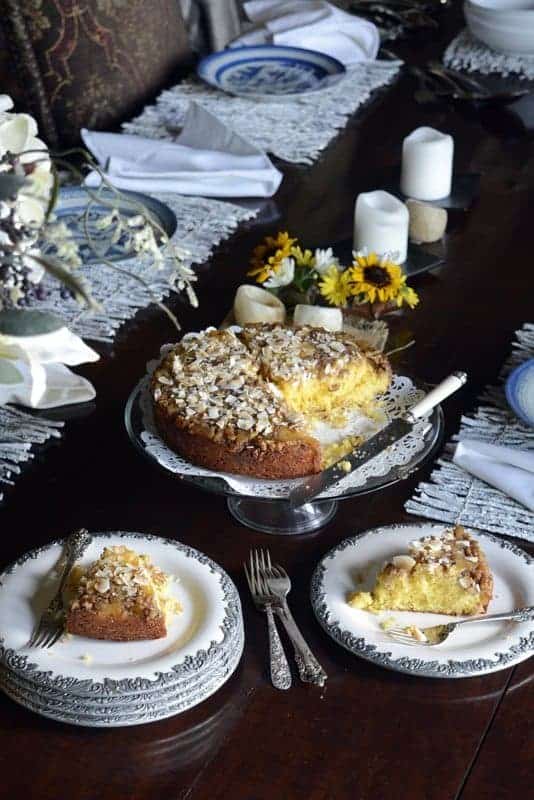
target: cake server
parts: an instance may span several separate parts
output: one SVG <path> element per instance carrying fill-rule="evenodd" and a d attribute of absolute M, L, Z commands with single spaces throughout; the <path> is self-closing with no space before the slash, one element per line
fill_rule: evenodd
<path fill-rule="evenodd" d="M 318 495 L 347 476 L 351 472 L 369 461 L 409 433 L 417 421 L 426 416 L 443 400 L 455 392 L 466 383 L 467 376 L 466 372 L 454 372 L 432 390 L 403 416 L 393 420 L 380 431 L 334 464 L 321 472 L 306 478 L 289 493 L 289 503 L 291 508 L 296 508 L 310 501 Z"/>

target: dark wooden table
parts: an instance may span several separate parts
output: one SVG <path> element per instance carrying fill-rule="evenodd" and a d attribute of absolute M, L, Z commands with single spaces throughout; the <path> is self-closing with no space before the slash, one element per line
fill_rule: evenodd
<path fill-rule="evenodd" d="M 131 446 L 124 431 L 123 410 L 128 394 L 160 344 L 176 336 L 163 314 L 151 309 L 126 326 L 99 363 L 82 370 L 97 385 L 97 398 L 90 408 L 71 413 L 63 440 L 42 453 L 9 495 L 0 512 L 0 560 L 2 566 L 30 548 L 84 525 L 94 531 L 115 529 L 151 532 L 190 543 L 220 562 L 236 582 L 242 594 L 247 639 L 244 657 L 234 677 L 214 697 L 184 715 L 142 727 L 105 731 L 70 727 L 39 718 L 0 695 L 0 796 L 23 800 L 148 800 L 154 798 L 204 800 L 453 800 L 502 800 L 532 796 L 534 686 L 532 661 L 488 676 L 455 681 L 412 678 L 381 669 L 343 652 L 317 627 L 308 600 L 309 578 L 319 558 L 342 538 L 371 527 L 405 520 L 404 504 L 418 482 L 430 474 L 431 463 L 404 482 L 374 494 L 342 503 L 336 519 L 317 534 L 291 538 L 269 537 L 238 526 L 228 514 L 223 497 L 205 494 L 151 467 Z M 278 214 L 278 221 L 249 223 L 221 246 L 213 259 L 200 268 L 200 309 L 194 312 L 175 299 L 173 305 L 187 330 L 221 322 L 246 271 L 250 249 L 267 230 L 287 229 L 308 244 L 329 244 L 350 235 L 355 194 L 372 187 L 380 170 L 399 161 L 402 138 L 419 124 L 431 124 L 455 135 L 457 169 L 482 172 L 480 197 L 469 212 L 451 214 L 445 266 L 413 282 L 422 299 L 419 309 L 395 322 L 394 337 L 415 336 L 416 346 L 395 359 L 395 367 L 433 383 L 458 367 L 469 371 L 470 385 L 446 405 L 447 435 L 457 430 L 460 413 L 471 410 L 482 387 L 494 380 L 510 347 L 512 334 L 534 314 L 534 227 L 531 220 L 534 197 L 534 146 L 507 129 L 501 113 L 488 118 L 456 108 L 423 109 L 412 102 L 413 84 L 406 76 L 349 124 L 312 168 L 285 167 L 286 179 L 266 214 Z M 265 620 L 254 611 L 244 585 L 240 567 L 251 546 L 268 546 L 294 577 L 292 603 L 297 621 L 330 676 L 324 691 L 297 683 L 286 693 L 275 691 L 268 681 Z M 407 57 L 421 60 L 440 51 L 440 41 L 425 37 L 404 47 Z"/>

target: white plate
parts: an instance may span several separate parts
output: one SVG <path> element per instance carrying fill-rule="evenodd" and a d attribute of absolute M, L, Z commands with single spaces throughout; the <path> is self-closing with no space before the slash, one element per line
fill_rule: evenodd
<path fill-rule="evenodd" d="M 431 647 L 420 645 L 410 646 L 397 644 L 380 628 L 380 621 L 392 618 L 401 625 L 414 624 L 421 627 L 453 621 L 457 618 L 442 615 L 392 611 L 376 614 L 351 608 L 345 600 L 351 591 L 371 588 L 377 573 L 385 561 L 395 554 L 406 552 L 410 541 L 424 536 L 441 533 L 446 526 L 424 523 L 382 527 L 344 541 L 328 554 L 319 564 L 313 577 L 311 595 L 313 608 L 321 625 L 336 641 L 355 654 L 390 669 L 422 676 L 459 678 L 494 672 L 527 659 L 534 651 L 534 621 L 522 623 L 508 622 L 487 623 L 460 628 L 442 645 Z M 496 613 L 534 604 L 534 558 L 505 540 L 477 532 L 475 536 L 484 550 L 494 577 L 494 595 L 487 613 Z"/>
<path fill-rule="evenodd" d="M 50 592 L 47 581 L 62 552 L 61 542 L 55 542 L 24 555 L 0 576 L 0 661 L 9 669 L 46 687 L 64 689 L 73 693 L 94 696 L 162 688 L 172 682 L 190 679 L 193 673 L 206 668 L 225 651 L 225 642 L 242 624 L 240 601 L 236 588 L 223 570 L 203 554 L 178 542 L 144 534 L 118 533 L 94 534 L 93 541 L 80 563 L 88 564 L 99 556 L 104 546 L 122 544 L 149 555 L 156 566 L 179 579 L 172 585 L 172 592 L 183 606 L 183 614 L 174 616 L 168 627 L 168 635 L 163 639 L 125 643 L 102 641 L 76 636 L 61 640 L 50 649 L 30 648 L 26 645 L 36 620 L 49 600 Z M 90 661 L 81 660 L 84 655 L 90 655 Z"/>

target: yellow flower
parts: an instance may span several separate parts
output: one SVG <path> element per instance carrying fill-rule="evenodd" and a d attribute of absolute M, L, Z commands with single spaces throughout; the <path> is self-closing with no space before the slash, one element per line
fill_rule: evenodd
<path fill-rule="evenodd" d="M 414 308 L 419 302 L 419 297 L 415 291 L 410 287 L 405 284 L 402 285 L 401 290 L 397 299 L 397 304 L 399 307 L 405 302 L 410 308 Z"/>
<path fill-rule="evenodd" d="M 251 268 L 247 274 L 256 278 L 257 282 L 262 283 L 268 279 L 272 274 L 277 272 L 280 268 L 282 261 L 290 255 L 292 247 L 297 240 L 295 238 L 291 238 L 287 232 L 279 232 L 276 237 L 267 236 L 262 243 L 254 249 L 251 259 Z"/>
<path fill-rule="evenodd" d="M 332 305 L 339 307 L 345 306 L 351 293 L 351 270 L 340 271 L 336 266 L 332 266 L 323 274 L 322 279 L 319 283 L 319 289 L 323 297 Z"/>
<path fill-rule="evenodd" d="M 315 265 L 315 259 L 313 254 L 311 250 L 307 249 L 303 251 L 299 245 L 291 247 L 291 254 L 295 260 L 296 265 L 300 267 L 307 267 L 313 269 Z"/>
<path fill-rule="evenodd" d="M 401 290 L 406 280 L 399 265 L 384 257 L 380 258 L 374 252 L 367 255 L 357 254 L 351 271 L 352 277 L 351 293 L 359 296 L 363 301 L 372 303 L 377 302 L 387 303 L 389 301 L 397 301 Z"/>

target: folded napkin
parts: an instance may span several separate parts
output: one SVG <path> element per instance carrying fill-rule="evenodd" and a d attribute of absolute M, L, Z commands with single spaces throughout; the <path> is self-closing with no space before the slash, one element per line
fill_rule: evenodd
<path fill-rule="evenodd" d="M 462 440 L 457 446 L 453 459 L 453 462 L 471 474 L 503 492 L 525 506 L 531 511 L 534 511 L 534 453 L 509 447 L 489 444 L 480 441 L 470 440 Z"/>
<path fill-rule="evenodd" d="M 120 189 L 144 192 L 163 192 L 214 197 L 270 197 L 276 192 L 283 177 L 263 151 L 230 129 L 200 105 L 193 102 L 189 107 L 181 134 L 175 142 L 151 139 L 125 134 L 103 133 L 82 129 L 81 135 L 86 146 L 91 151 L 113 185 Z M 87 186 L 98 186 L 101 178 L 96 171 L 86 177 Z"/>
<path fill-rule="evenodd" d="M 268 43 L 305 48 L 325 53 L 348 65 L 376 58 L 380 43 L 379 31 L 373 23 L 343 11 L 324 0 L 252 0 L 243 5 L 248 18 L 254 23 L 254 28 L 232 42 L 231 46 L 255 45 Z"/>
<path fill-rule="evenodd" d="M 0 405 L 14 403 L 33 408 L 43 409 L 89 401 L 95 397 L 95 389 L 88 380 L 70 371 L 65 364 L 73 365 L 97 361 L 99 357 L 97 353 L 85 345 L 83 341 L 64 326 L 52 332 L 33 336 L 16 336 L 0 335 Z"/>

